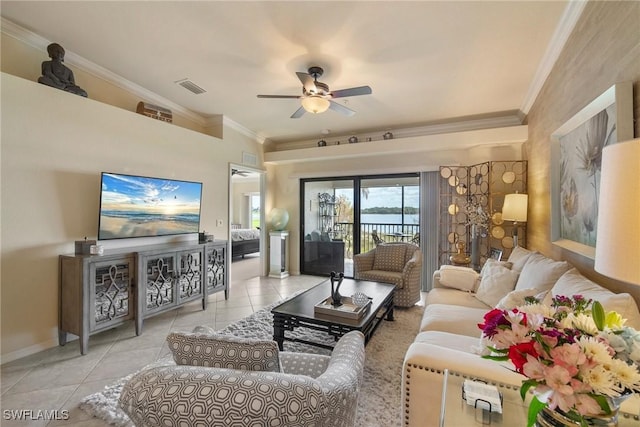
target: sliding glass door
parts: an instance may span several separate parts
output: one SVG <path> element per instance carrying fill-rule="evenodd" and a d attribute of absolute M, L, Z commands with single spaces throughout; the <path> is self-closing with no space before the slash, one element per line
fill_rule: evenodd
<path fill-rule="evenodd" d="M 410 241 L 419 242 L 419 174 L 404 174 L 402 175 L 366 176 L 335 178 L 309 179 L 301 180 L 301 202 L 302 211 L 300 217 L 302 222 L 301 269 L 302 274 L 329 275 L 331 271 L 344 272 L 346 277 L 353 277 L 353 255 L 370 250 L 378 243 L 384 241 Z"/>

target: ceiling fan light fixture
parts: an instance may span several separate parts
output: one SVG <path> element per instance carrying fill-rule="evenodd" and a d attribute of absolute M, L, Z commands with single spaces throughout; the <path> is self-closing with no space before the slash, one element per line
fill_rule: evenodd
<path fill-rule="evenodd" d="M 329 108 L 330 104 L 329 100 L 318 95 L 311 95 L 303 98 L 301 102 L 303 107 L 307 112 L 315 114 L 323 113 Z"/>

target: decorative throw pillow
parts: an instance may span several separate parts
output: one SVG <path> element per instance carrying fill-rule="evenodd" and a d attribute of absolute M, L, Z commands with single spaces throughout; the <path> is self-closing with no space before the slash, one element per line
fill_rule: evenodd
<path fill-rule="evenodd" d="M 378 270 L 398 272 L 402 272 L 405 265 L 406 246 L 401 244 L 383 244 L 376 246 L 373 266 L 373 270 Z"/>
<path fill-rule="evenodd" d="M 244 370 L 280 372 L 279 350 L 276 341 L 241 338 L 232 336 L 182 332 L 172 332 L 167 336 L 167 341 L 175 362 L 179 365 L 186 365 Z"/>
<path fill-rule="evenodd" d="M 521 247 L 517 245 L 512 251 L 508 259 L 513 265 L 512 270 L 520 272 L 524 266 L 527 262 L 529 258 L 534 252 Z"/>
<path fill-rule="evenodd" d="M 531 288 L 537 288 L 541 291 L 551 289 L 560 277 L 571 268 L 571 265 L 564 261 L 555 261 L 539 253 L 532 253 L 529 257 L 521 272 L 515 290 Z"/>
<path fill-rule="evenodd" d="M 465 267 L 448 265 L 443 265 L 439 268 L 440 274 L 439 281 L 441 285 L 450 288 L 473 292 L 475 290 L 479 276 L 473 269 Z"/>
<path fill-rule="evenodd" d="M 486 272 L 489 267 L 493 265 L 501 265 L 509 269 L 512 269 L 513 263 L 509 261 L 500 261 L 490 258 L 488 258 L 482 268 L 480 272 L 480 276 L 483 276 Z"/>
<path fill-rule="evenodd" d="M 581 275 L 577 269 L 572 268 L 559 278 L 549 293 L 555 296 L 561 295 L 569 297 L 575 295 L 580 295 L 585 298 L 599 301 L 602 305 L 605 311 L 615 311 L 627 320 L 626 325 L 640 330 L 640 313 L 637 305 L 633 297 L 627 293 L 615 293 L 601 286 Z"/>
<path fill-rule="evenodd" d="M 488 266 L 485 274 L 481 277 L 479 286 L 476 294 L 476 298 L 491 307 L 495 307 L 502 298 L 508 293 L 513 290 L 518 278 L 518 273 L 498 264 L 494 264 Z"/>

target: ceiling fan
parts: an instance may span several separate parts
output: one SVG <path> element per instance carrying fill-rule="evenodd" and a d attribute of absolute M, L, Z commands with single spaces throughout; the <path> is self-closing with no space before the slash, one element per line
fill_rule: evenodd
<path fill-rule="evenodd" d="M 317 66 L 313 66 L 308 69 L 308 73 L 300 72 L 296 73 L 298 77 L 303 85 L 302 91 L 302 95 L 257 95 L 258 98 L 290 98 L 301 99 L 302 106 L 294 112 L 291 118 L 299 118 L 306 112 L 317 114 L 330 109 L 347 116 L 352 116 L 356 112 L 343 105 L 333 101 L 334 98 L 338 98 L 371 94 L 373 90 L 368 86 L 363 86 L 333 91 L 330 91 L 328 85 L 317 80 L 325 72 L 322 68 Z"/>
<path fill-rule="evenodd" d="M 251 174 L 251 172 L 242 170 L 240 170 L 233 168 L 231 172 L 232 177 L 233 176 L 238 175 L 244 177 L 250 176 Z"/>

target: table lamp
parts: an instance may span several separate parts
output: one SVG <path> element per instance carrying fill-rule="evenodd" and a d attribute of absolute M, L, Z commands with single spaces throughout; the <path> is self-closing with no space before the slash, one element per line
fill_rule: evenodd
<path fill-rule="evenodd" d="M 640 286 L 640 179 L 638 175 L 640 164 L 640 138 L 629 141 L 613 144 L 604 148 L 602 155 L 602 163 L 600 183 L 596 246 L 595 257 L 595 270 L 611 278 Z"/>
<path fill-rule="evenodd" d="M 512 193 L 514 194 L 506 194 L 502 211 L 502 218 L 506 221 L 514 221 L 513 237 L 514 247 L 518 247 L 518 222 L 527 222 L 528 195 L 526 194 Z"/>

